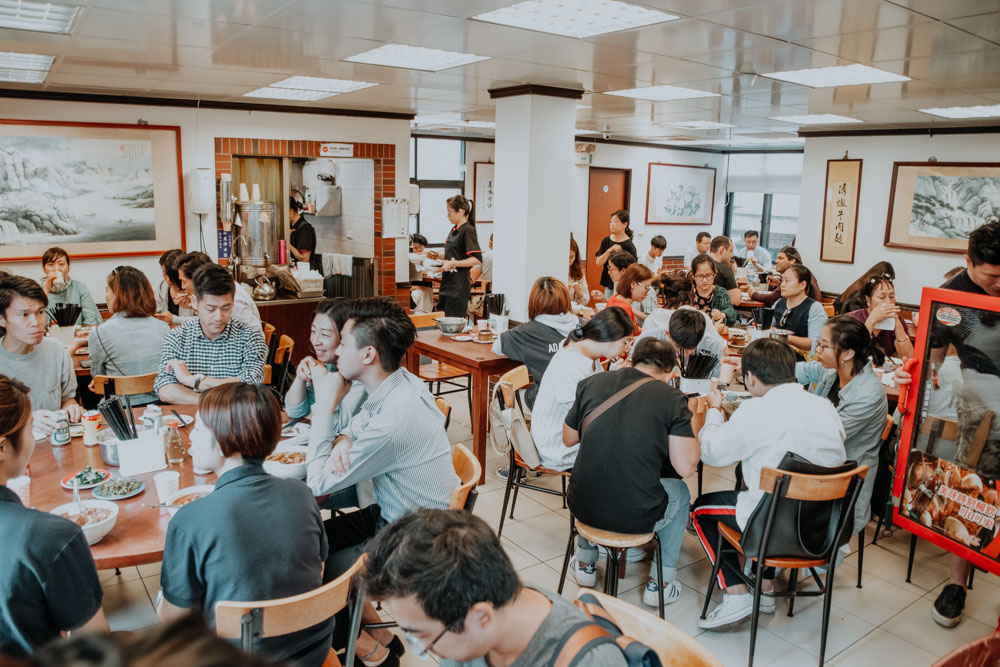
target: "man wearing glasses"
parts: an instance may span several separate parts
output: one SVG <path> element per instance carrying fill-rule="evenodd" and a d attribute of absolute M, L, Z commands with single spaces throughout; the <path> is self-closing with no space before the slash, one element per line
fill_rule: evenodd
<path fill-rule="evenodd" d="M 404 632 L 411 651 L 419 658 L 431 652 L 439 658 L 439 664 L 448 667 L 486 667 L 490 665 L 551 665 L 570 633 L 588 618 L 570 602 L 553 593 L 522 585 L 512 564 L 492 529 L 482 520 L 466 511 L 425 509 L 404 515 L 385 528 L 369 542 L 365 580 L 368 596 L 382 601 Z M 589 643 L 572 663 L 578 667 L 624 667 L 627 663 L 620 649 L 611 641 Z"/>

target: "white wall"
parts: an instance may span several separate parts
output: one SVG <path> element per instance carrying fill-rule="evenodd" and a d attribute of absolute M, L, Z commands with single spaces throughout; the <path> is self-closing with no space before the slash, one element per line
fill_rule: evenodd
<path fill-rule="evenodd" d="M 628 209 L 635 234 L 635 244 L 640 254 L 649 248 L 649 239 L 658 234 L 668 239 L 667 256 L 683 255 L 700 231 L 707 231 L 714 236 L 722 233 L 724 217 L 728 158 L 724 154 L 705 153 L 658 148 L 628 146 L 598 143 L 591 166 L 631 170 L 631 189 Z M 712 226 L 684 225 L 645 225 L 645 214 L 648 167 L 650 162 L 712 167 L 716 169 L 715 201 Z M 589 168 L 583 165 L 574 165 L 573 172 L 571 224 L 572 232 L 578 243 L 584 243 L 587 236 L 589 179 Z M 469 141 L 466 145 L 467 166 L 466 179 L 466 194 L 471 195 L 473 191 L 473 162 L 494 159 L 494 144 Z M 481 244 L 486 244 L 493 226 L 476 224 Z"/>
<path fill-rule="evenodd" d="M 465 190 L 466 196 L 475 198 L 474 184 L 474 162 L 482 162 L 495 161 L 494 143 L 467 141 L 465 145 L 466 155 Z M 480 244 L 483 248 L 487 247 L 490 236 L 493 232 L 493 223 L 476 223 L 477 233 Z"/>
<path fill-rule="evenodd" d="M 193 168 L 206 167 L 214 169 L 215 161 L 214 137 L 239 137 L 395 144 L 396 166 L 395 181 L 398 187 L 409 182 L 409 121 L 297 114 L 125 105 L 4 99 L 2 109 L 3 117 L 12 119 L 53 120 L 134 124 L 140 117 L 153 125 L 177 125 L 181 127 L 182 163 L 185 176 Z M 116 265 L 127 263 L 142 269 L 156 286 L 162 280 L 156 255 L 72 261 L 72 277 L 85 281 L 98 303 L 103 302 L 106 277 Z M 185 236 L 188 250 L 201 250 L 198 216 L 187 210 Z M 206 252 L 214 257 L 217 252 L 216 217 L 212 214 L 203 216 Z M 42 274 L 39 263 L 0 263 L 1 269 L 39 279 Z"/>
<path fill-rule="evenodd" d="M 997 134 L 959 135 L 880 137 L 830 137 L 806 139 L 797 240 L 796 244 L 806 265 L 816 273 L 821 289 L 830 292 L 842 290 L 875 263 L 885 260 L 892 263 L 897 277 L 895 284 L 897 300 L 910 304 L 919 303 L 922 287 L 943 284 L 943 274 L 953 267 L 966 264 L 962 255 L 888 248 L 883 245 L 894 162 L 922 162 L 934 155 L 939 161 L 986 162 L 995 161 L 1000 142 Z M 826 167 L 827 159 L 842 159 L 846 150 L 850 158 L 863 159 L 855 258 L 853 264 L 820 262 L 820 251 Z"/>

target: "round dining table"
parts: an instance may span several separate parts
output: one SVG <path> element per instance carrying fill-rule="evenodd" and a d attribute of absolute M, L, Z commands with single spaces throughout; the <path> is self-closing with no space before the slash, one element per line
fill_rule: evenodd
<path fill-rule="evenodd" d="M 158 562 L 162 560 L 167 527 L 171 517 L 167 510 L 143 505 L 159 503 L 153 478 L 159 471 L 134 476 L 146 483 L 145 489 L 133 497 L 118 501 L 119 515 L 113 528 L 102 540 L 90 547 L 97 569 L 120 568 Z M 72 500 L 73 492 L 61 486 L 60 481 L 68 475 L 78 472 L 87 466 L 109 470 L 115 479 L 120 476 L 116 467 L 106 465 L 101 456 L 99 446 L 84 446 L 82 437 L 74 437 L 68 445 L 57 447 L 51 445 L 48 439 L 37 441 L 30 463 L 30 505 L 38 510 L 49 511 Z M 216 474 L 195 475 L 190 455 L 186 453 L 183 462 L 167 466 L 166 470 L 175 470 L 180 473 L 179 488 L 216 483 Z M 197 409 L 194 405 L 162 405 L 163 414 L 168 417 L 173 409 L 182 415 L 194 417 Z M 189 443 L 189 435 L 192 425 L 179 428 L 187 452 Z M 80 494 L 83 501 L 93 497 L 91 490 L 82 490 Z M 137 408 L 133 411 L 137 420 L 143 408 Z"/>

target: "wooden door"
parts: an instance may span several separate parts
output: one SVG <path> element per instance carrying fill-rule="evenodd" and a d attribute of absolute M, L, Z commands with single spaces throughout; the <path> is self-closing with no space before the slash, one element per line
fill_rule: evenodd
<path fill-rule="evenodd" d="M 602 269 L 595 261 L 595 254 L 599 247 L 602 239 L 610 233 L 609 224 L 611 215 L 617 210 L 626 209 L 629 196 L 629 170 L 590 167 L 589 179 L 588 214 L 588 226 L 585 250 L 581 250 L 584 255 L 583 259 L 586 263 L 587 284 L 589 290 L 601 289 L 600 280 Z"/>

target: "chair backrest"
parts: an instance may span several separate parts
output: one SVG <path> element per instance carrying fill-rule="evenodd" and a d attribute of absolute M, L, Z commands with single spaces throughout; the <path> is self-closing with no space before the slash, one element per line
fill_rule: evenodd
<path fill-rule="evenodd" d="M 94 392 L 99 395 L 134 395 L 154 392 L 154 385 L 157 372 L 147 374 L 128 376 L 117 376 L 99 375 L 94 377 Z"/>
<path fill-rule="evenodd" d="M 270 385 L 272 380 L 272 366 L 269 364 L 265 364 L 263 370 L 263 384 Z"/>
<path fill-rule="evenodd" d="M 284 334 L 280 336 L 278 346 L 275 354 L 274 361 L 276 365 L 286 363 L 286 359 L 290 359 L 294 346 L 294 340 L 289 336 Z"/>
<path fill-rule="evenodd" d="M 529 372 L 525 365 L 521 365 L 509 371 L 501 376 L 497 381 L 504 403 L 503 407 L 512 407 L 514 403 L 514 397 L 517 391 L 531 385 L 531 380 Z"/>
<path fill-rule="evenodd" d="M 664 667 L 721 667 L 722 663 L 691 636 L 664 620 L 623 600 L 589 589 L 580 589 L 578 595 L 590 594 L 597 598 L 621 630 L 623 634 L 644 644 L 655 651 Z"/>
<path fill-rule="evenodd" d="M 452 459 L 454 468 L 462 484 L 454 490 L 449 507 L 449 509 L 466 509 L 466 504 L 472 490 L 477 484 L 482 472 L 482 468 L 478 460 L 469 449 L 459 443 L 454 447 Z"/>
<path fill-rule="evenodd" d="M 530 432 L 523 418 L 523 410 L 520 406 L 520 399 L 516 391 L 530 385 L 530 376 L 526 366 L 519 366 L 501 376 L 497 382 L 496 396 L 501 411 L 510 408 L 512 411 L 509 429 L 502 427 L 513 451 L 517 453 L 528 467 L 534 469 L 541 465 L 540 457 Z M 498 430 L 497 420 L 493 420 L 493 429 Z M 518 403 L 515 407 L 515 398 Z"/>
<path fill-rule="evenodd" d="M 447 429 L 450 424 L 450 420 L 451 406 L 444 398 L 440 397 L 436 397 L 435 402 L 438 408 L 443 414 L 445 417 L 445 429 Z"/>
<path fill-rule="evenodd" d="M 828 317 L 833 317 L 835 314 L 835 308 L 832 302 L 828 304 L 824 303 L 822 305 L 825 312 Z"/>
<path fill-rule="evenodd" d="M 848 494 L 852 480 L 859 475 L 863 479 L 867 473 L 868 466 L 862 465 L 851 470 L 830 475 L 815 475 L 792 472 L 770 467 L 764 467 L 761 472 L 760 489 L 766 493 L 774 493 L 778 480 L 786 476 L 790 478 L 781 495 L 786 499 L 816 502 L 839 500 L 844 498 Z"/>
<path fill-rule="evenodd" d="M 885 441 L 890 437 L 894 423 L 894 418 L 892 414 L 887 414 L 885 424 L 882 432 L 880 440 Z"/>
<path fill-rule="evenodd" d="M 336 613 L 346 607 L 351 599 L 351 582 L 364 566 L 367 555 L 363 555 L 344 573 L 332 581 L 314 590 L 301 594 L 280 599 L 244 602 L 234 601 L 218 601 L 215 606 L 216 633 L 224 639 L 240 639 L 244 650 L 251 653 L 253 639 L 282 636 L 306 629 L 333 617 Z"/>
<path fill-rule="evenodd" d="M 265 322 L 262 322 L 262 328 L 265 340 L 265 345 L 270 345 L 271 339 L 275 331 L 275 326 Z"/>
<path fill-rule="evenodd" d="M 422 329 L 431 328 L 437 326 L 436 319 L 445 316 L 444 311 L 436 311 L 436 312 L 420 314 L 410 314 L 409 317 L 416 329 Z"/>

